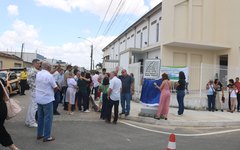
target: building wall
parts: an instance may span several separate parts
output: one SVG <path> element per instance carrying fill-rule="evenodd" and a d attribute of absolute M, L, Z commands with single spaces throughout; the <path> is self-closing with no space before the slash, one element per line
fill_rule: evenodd
<path fill-rule="evenodd" d="M 0 67 L 3 67 L 1 68 L 0 69 L 7 69 L 15 67 L 23 67 L 23 61 L 19 60 L 17 60 L 9 58 L 1 57 L 0 55 L 0 63 L 1 63 Z"/>
<path fill-rule="evenodd" d="M 158 12 L 154 14 L 150 19 L 149 17 L 149 42 L 148 40 L 149 45 L 155 44 L 157 42 L 161 41 L 160 35 L 161 31 L 161 11 L 158 11 Z"/>
<path fill-rule="evenodd" d="M 131 30 L 128 34 L 127 32 L 127 44 L 126 49 L 130 48 L 134 48 L 135 46 L 135 29 Z"/>
<path fill-rule="evenodd" d="M 223 0 L 163 0 L 162 5 L 162 16 L 163 20 L 161 26 L 162 27 L 161 31 L 161 38 L 163 44 L 173 41 L 177 41 L 194 42 L 201 43 L 204 45 L 225 45 L 229 48 L 223 50 L 221 49 L 217 49 L 213 53 L 209 59 L 214 61 L 208 63 L 219 65 L 219 57 L 222 55 L 228 55 L 228 66 L 233 68 L 239 66 L 240 62 L 238 58 L 240 55 L 240 32 L 239 28 L 240 24 L 240 17 L 237 17 L 240 12 L 239 5 L 240 7 L 240 0 L 231 0 L 227 1 Z M 169 50 L 176 48 L 172 47 L 167 48 L 163 46 L 163 61 L 164 65 L 168 64 L 173 62 L 172 57 L 165 57 Z M 233 78 L 233 76 L 240 73 L 238 70 L 234 71 L 228 72 L 228 78 Z M 201 51 L 202 54 L 206 52 L 200 48 L 196 51 Z M 193 63 L 190 61 L 187 64 L 189 65 Z M 204 49 L 206 50 L 211 52 L 211 50 Z M 205 57 L 203 55 L 203 60 Z"/>

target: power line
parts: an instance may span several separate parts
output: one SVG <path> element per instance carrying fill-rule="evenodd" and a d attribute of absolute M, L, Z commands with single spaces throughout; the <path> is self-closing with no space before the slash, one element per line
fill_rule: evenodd
<path fill-rule="evenodd" d="M 110 23 L 109 21 L 109 23 L 103 34 L 103 35 L 107 35 L 108 32 L 112 26 L 119 14 L 119 13 L 123 6 L 126 1 L 126 0 L 123 2 L 122 1 L 124 0 L 121 0 L 120 3 L 119 3 L 117 8 L 115 12 L 114 13 L 113 17 L 110 19 L 112 19 Z"/>
<path fill-rule="evenodd" d="M 104 19 L 103 19 L 99 28 L 95 37 L 97 37 L 99 32 L 100 31 L 102 26 L 105 21 L 107 15 L 112 4 L 113 0 L 111 0 L 111 1 L 105 14 Z"/>

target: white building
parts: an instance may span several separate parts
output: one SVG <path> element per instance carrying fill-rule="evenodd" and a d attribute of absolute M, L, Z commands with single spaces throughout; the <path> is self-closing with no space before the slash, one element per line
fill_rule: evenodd
<path fill-rule="evenodd" d="M 103 67 L 107 68 L 107 70 L 112 70 L 118 65 L 122 68 L 126 69 L 130 72 L 135 72 L 137 76 L 139 61 L 141 65 L 140 73 L 143 73 L 143 66 L 146 59 L 160 58 L 162 66 L 185 66 L 189 68 L 189 90 L 198 90 L 205 89 L 205 84 L 210 79 L 218 78 L 226 85 L 228 79 L 240 76 L 240 70 L 239 66 L 240 62 L 239 55 L 240 57 L 240 17 L 237 16 L 240 14 L 240 0 L 164 0 L 137 21 L 103 49 L 104 54 Z"/>
<path fill-rule="evenodd" d="M 160 42 L 161 36 L 160 38 L 161 12 L 161 5 L 159 4 L 136 22 L 120 35 L 113 41 L 103 49 L 104 54 L 103 67 L 107 68 L 107 70 L 113 70 L 118 65 L 122 68 L 129 70 L 129 64 L 133 64 L 139 62 L 142 67 L 145 59 L 152 59 L 159 58 L 160 54 Z M 140 72 L 143 73 L 143 67 Z"/>

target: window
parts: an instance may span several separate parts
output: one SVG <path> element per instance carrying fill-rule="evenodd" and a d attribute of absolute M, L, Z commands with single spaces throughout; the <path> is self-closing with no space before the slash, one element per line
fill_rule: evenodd
<path fill-rule="evenodd" d="M 158 21 L 156 20 L 152 22 L 151 21 L 151 25 L 153 25 Z"/>
<path fill-rule="evenodd" d="M 1 60 L 0 63 L 0 69 L 2 69 L 3 64 Z"/>
<path fill-rule="evenodd" d="M 159 40 L 159 23 L 157 23 L 156 26 L 156 42 L 160 41 Z"/>
<path fill-rule="evenodd" d="M 147 26 L 145 26 L 142 30 L 148 29 L 147 28 Z"/>
<path fill-rule="evenodd" d="M 132 34 L 131 37 L 134 37 L 134 34 Z"/>
<path fill-rule="evenodd" d="M 126 38 L 129 40 L 130 38 L 131 37 Z"/>
<path fill-rule="evenodd" d="M 136 32 L 138 33 L 136 34 L 138 34 L 142 31 L 140 30 Z"/>
<path fill-rule="evenodd" d="M 126 40 L 123 40 L 123 44 L 125 41 Z"/>
<path fill-rule="evenodd" d="M 20 63 L 14 63 L 14 67 L 21 67 L 23 65 Z"/>

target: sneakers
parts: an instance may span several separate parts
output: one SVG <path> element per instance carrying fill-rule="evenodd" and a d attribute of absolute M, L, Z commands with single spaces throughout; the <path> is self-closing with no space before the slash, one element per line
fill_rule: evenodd
<path fill-rule="evenodd" d="M 87 113 L 91 112 L 88 110 L 83 111 L 86 113 Z"/>
<path fill-rule="evenodd" d="M 37 128 L 38 126 L 38 124 L 36 123 L 34 123 L 30 125 L 29 124 L 25 124 L 27 127 L 32 128 Z"/>
<path fill-rule="evenodd" d="M 43 139 L 43 142 L 50 142 L 55 140 L 55 138 L 51 137 L 50 137 L 46 139 Z"/>

